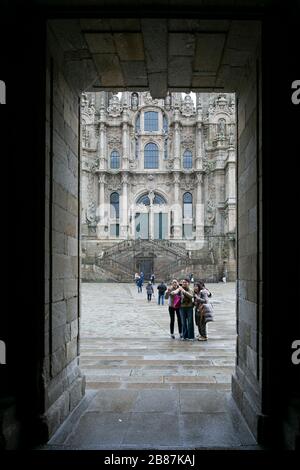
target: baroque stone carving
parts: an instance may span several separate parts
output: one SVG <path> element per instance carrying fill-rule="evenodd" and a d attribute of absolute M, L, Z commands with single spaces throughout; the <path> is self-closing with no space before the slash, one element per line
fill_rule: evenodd
<path fill-rule="evenodd" d="M 229 99 L 226 94 L 220 94 L 216 96 L 218 97 L 214 97 L 210 103 L 208 110 L 208 117 L 211 118 L 219 113 L 225 113 L 228 115 L 233 115 L 235 111 L 235 105 L 233 100 L 232 99 L 229 103 Z"/>
<path fill-rule="evenodd" d="M 207 201 L 206 212 L 206 218 L 208 223 L 213 223 L 215 220 L 216 209 L 214 204 L 213 200 L 209 200 Z"/>
<path fill-rule="evenodd" d="M 86 212 L 86 223 L 90 226 L 95 226 L 97 223 L 96 209 L 96 205 L 94 201 L 90 201 Z"/>
<path fill-rule="evenodd" d="M 95 120 L 95 107 L 94 96 L 90 95 L 90 99 L 86 93 L 83 93 L 81 99 L 81 115 L 82 119 L 85 124 L 93 124 Z"/>
<path fill-rule="evenodd" d="M 195 109 L 193 101 L 189 93 L 185 97 L 183 102 L 181 106 L 181 114 L 184 116 L 189 117 L 194 115 L 195 113 Z"/>
<path fill-rule="evenodd" d="M 147 105 L 158 105 L 158 99 L 153 99 L 151 96 L 150 92 L 143 92 L 142 95 L 143 95 L 144 103 Z"/>
<path fill-rule="evenodd" d="M 192 134 L 184 133 L 182 133 L 181 138 L 181 145 L 186 148 L 194 148 L 195 144 L 195 142 L 194 138 Z"/>
<path fill-rule="evenodd" d="M 107 109 L 109 115 L 113 117 L 117 117 L 121 115 L 123 108 L 117 95 L 115 95 L 117 94 L 113 95 L 109 101 L 109 105 Z"/>
<path fill-rule="evenodd" d="M 114 148 L 118 150 L 120 150 L 121 146 L 121 138 L 113 135 L 111 135 L 108 139 L 107 143 L 110 148 Z"/>
<path fill-rule="evenodd" d="M 120 190 L 121 188 L 121 183 L 119 175 L 111 175 L 109 179 L 109 181 L 107 185 L 107 189 L 112 190 Z"/>

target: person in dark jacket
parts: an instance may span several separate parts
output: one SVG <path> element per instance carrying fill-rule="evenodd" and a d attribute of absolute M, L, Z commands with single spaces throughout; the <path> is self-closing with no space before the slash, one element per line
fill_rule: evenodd
<path fill-rule="evenodd" d="M 158 305 L 160 305 L 160 302 L 163 306 L 164 304 L 164 299 L 165 291 L 167 290 L 167 286 L 163 283 L 165 282 L 161 282 L 157 287 L 158 291 Z"/>
<path fill-rule="evenodd" d="M 149 281 L 147 285 L 146 284 L 147 300 L 150 301 L 151 301 L 152 297 L 153 293 L 154 295 L 154 290 L 151 282 Z"/>

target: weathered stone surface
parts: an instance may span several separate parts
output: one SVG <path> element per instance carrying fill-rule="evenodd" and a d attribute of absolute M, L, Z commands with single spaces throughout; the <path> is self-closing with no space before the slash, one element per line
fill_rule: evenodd
<path fill-rule="evenodd" d="M 76 297 L 72 297 L 74 298 L 69 298 L 67 301 L 67 321 L 70 322 L 71 322 L 78 317 L 78 298 Z"/>

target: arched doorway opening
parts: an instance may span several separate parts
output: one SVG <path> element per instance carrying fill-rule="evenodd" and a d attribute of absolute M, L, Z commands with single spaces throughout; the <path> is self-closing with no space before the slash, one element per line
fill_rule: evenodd
<path fill-rule="evenodd" d="M 169 231 L 168 226 L 168 208 L 166 199 L 158 193 L 154 191 L 147 192 L 137 198 L 136 203 L 134 219 L 134 227 L 135 239 L 153 239 L 160 240 L 167 239 Z"/>

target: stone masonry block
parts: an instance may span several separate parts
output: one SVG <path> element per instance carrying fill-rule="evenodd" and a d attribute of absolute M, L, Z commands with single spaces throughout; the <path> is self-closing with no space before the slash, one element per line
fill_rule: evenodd
<path fill-rule="evenodd" d="M 78 217 L 78 197 L 76 197 L 73 195 L 69 193 L 68 192 L 67 203 L 67 211 L 76 217 Z"/>
<path fill-rule="evenodd" d="M 48 424 L 49 436 L 50 436 L 54 433 L 61 423 L 65 420 L 69 413 L 70 407 L 70 398 L 68 392 L 64 392 L 52 406 L 47 410 L 46 415 L 46 420 Z"/>
<path fill-rule="evenodd" d="M 74 340 L 72 339 L 77 338 L 78 334 L 78 319 L 73 320 L 70 324 L 71 328 L 71 340 Z"/>
<path fill-rule="evenodd" d="M 59 232 L 55 230 L 53 230 L 52 233 L 52 244 L 53 252 L 55 252 L 57 254 L 66 254 L 66 244 L 65 235 L 63 232 Z"/>
<path fill-rule="evenodd" d="M 72 322 L 74 320 L 78 317 L 78 299 L 79 298 L 75 297 L 67 300 L 67 319 L 68 323 Z"/>
<path fill-rule="evenodd" d="M 78 354 L 77 351 L 77 338 L 74 338 L 74 339 L 67 343 L 66 347 L 67 363 L 69 363 L 74 359 L 76 358 Z"/>
<path fill-rule="evenodd" d="M 77 406 L 83 396 L 83 378 L 79 376 L 73 384 L 70 391 L 70 410 L 71 410 Z"/>
<path fill-rule="evenodd" d="M 66 364 L 66 349 L 64 346 L 64 341 L 61 341 L 61 347 L 53 352 L 51 356 L 51 373 L 54 377 L 63 370 Z M 61 330 L 63 330 L 62 327 Z M 55 330 L 60 330 L 58 329 L 57 329 Z"/>
<path fill-rule="evenodd" d="M 78 295 L 78 280 L 76 279 L 65 279 L 63 280 L 64 284 L 64 297 L 67 299 L 69 299 Z"/>
<path fill-rule="evenodd" d="M 73 257 L 77 257 L 78 253 L 78 247 L 79 241 L 75 238 L 71 237 L 67 237 L 67 254 Z"/>
<path fill-rule="evenodd" d="M 53 329 L 55 329 L 61 326 L 66 324 L 67 316 L 67 314 L 66 301 L 60 301 L 58 302 L 54 302 L 52 305 L 52 325 Z"/>

